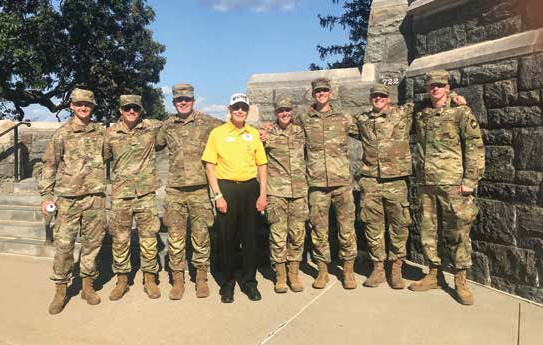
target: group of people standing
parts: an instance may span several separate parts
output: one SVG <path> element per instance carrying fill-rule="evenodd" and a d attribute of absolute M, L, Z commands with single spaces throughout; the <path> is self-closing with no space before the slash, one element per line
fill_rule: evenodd
<path fill-rule="evenodd" d="M 159 185 L 155 162 L 155 151 L 167 146 L 169 153 L 169 167 L 163 221 L 168 229 L 168 261 L 173 281 L 169 299 L 181 300 L 185 287 L 184 276 L 187 224 L 191 227 L 192 263 L 196 270 L 196 295 L 201 298 L 209 296 L 207 277 L 210 254 L 209 230 L 213 226 L 218 230 L 224 276 L 220 291 L 222 303 L 233 303 L 235 282 L 252 301 L 261 300 L 256 278 L 257 262 L 256 227 L 258 214 L 264 212 L 270 226 L 270 258 L 276 273 L 275 291 L 279 293 L 304 291 L 299 275 L 308 219 L 311 229 L 312 257 L 319 269 L 312 287 L 323 289 L 329 280 L 328 269 L 331 259 L 328 238 L 330 207 L 334 208 L 338 225 L 339 256 L 343 263 L 342 285 L 346 289 L 355 289 L 357 285 L 354 269 L 357 248 L 353 183 L 348 156 L 348 137 L 362 141 L 363 157 L 354 177 L 361 189 L 360 218 L 364 225 L 373 272 L 364 282 L 364 286 L 375 287 L 386 281 L 384 262 L 391 261 L 391 288 L 404 289 L 402 270 L 411 219 L 406 180 L 415 166 L 422 245 L 430 266 L 429 274 L 408 286 L 412 291 L 424 291 L 441 287 L 441 247 L 447 248 L 455 269 L 455 287 L 461 304 L 473 304 L 473 296 L 466 283 L 466 270 L 471 264 L 470 226 L 478 212 L 473 193 L 484 170 L 484 151 L 479 124 L 463 98 L 450 93 L 447 71 L 435 71 L 427 75 L 427 90 L 431 100 L 425 105 L 392 106 L 388 87 L 376 83 L 369 92 L 373 111 L 352 116 L 330 101 L 333 93 L 330 79 L 319 78 L 310 83 L 314 102 L 308 111 L 294 115 L 292 98 L 279 96 L 274 103 L 276 121 L 258 130 L 246 123 L 251 103 L 245 94 L 233 94 L 228 107 L 229 120 L 225 123 L 194 109 L 194 88 L 187 83 L 173 86 L 173 103 L 178 113 L 162 122 L 141 117 L 144 111 L 140 95 L 120 96 L 120 121 L 106 129 L 89 121 L 96 102 L 90 90 L 75 89 L 72 93 L 70 107 L 74 116 L 54 134 L 43 157 L 44 166 L 39 183 L 44 216 L 48 204 L 55 203 L 58 210 L 54 233 L 56 252 L 51 279 L 56 283 L 56 294 L 48 309 L 51 314 L 60 313 L 64 307 L 73 264 L 73 251 L 77 233 L 81 234 L 80 274 L 82 279 L 82 296 L 90 305 L 101 302 L 92 285 L 98 274 L 95 261 L 105 233 L 105 190 L 104 162 L 112 159 L 111 214 L 109 229 L 112 239 L 113 269 L 118 281 L 108 298 L 118 301 L 129 289 L 131 227 L 134 220 L 138 230 L 144 289 L 150 298 L 159 298 L 157 248 L 156 235 L 160 227 L 155 193 Z M 385 249 L 385 226 L 389 228 L 390 248 L 388 256 Z M 415 133 L 415 152 L 411 154 L 409 133 Z M 241 271 L 235 274 L 240 261 Z"/>

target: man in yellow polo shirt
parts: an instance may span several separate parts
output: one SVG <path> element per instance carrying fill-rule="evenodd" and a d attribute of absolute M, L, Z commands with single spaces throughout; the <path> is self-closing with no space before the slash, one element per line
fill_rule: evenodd
<path fill-rule="evenodd" d="M 261 296 L 257 288 L 256 274 L 257 266 L 256 243 L 256 224 L 258 213 L 264 211 L 267 203 L 266 192 L 267 158 L 257 129 L 245 124 L 250 105 L 249 101 L 246 95 L 240 93 L 232 95 L 228 109 L 230 114 L 230 121 L 212 130 L 201 160 L 206 163 L 206 174 L 213 193 L 217 211 L 216 226 L 220 235 L 222 247 L 222 257 L 225 276 L 220 291 L 222 303 L 232 303 L 234 299 L 236 257 L 241 243 L 242 253 L 242 272 L 239 282 L 241 290 L 246 293 L 250 300 L 255 301 L 261 300 Z M 261 184 L 256 180 L 257 174 Z"/>

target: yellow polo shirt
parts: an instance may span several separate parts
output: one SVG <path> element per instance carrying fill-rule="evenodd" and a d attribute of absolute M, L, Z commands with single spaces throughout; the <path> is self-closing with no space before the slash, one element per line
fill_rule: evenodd
<path fill-rule="evenodd" d="M 203 161 L 216 165 L 216 174 L 218 179 L 224 179 L 236 181 L 245 181 L 257 177 L 257 165 L 262 165 L 267 164 L 267 160 L 264 148 L 259 136 L 258 130 L 251 126 L 245 125 L 242 129 L 238 129 L 230 121 L 222 125 L 213 129 L 210 134 L 202 158 Z"/>

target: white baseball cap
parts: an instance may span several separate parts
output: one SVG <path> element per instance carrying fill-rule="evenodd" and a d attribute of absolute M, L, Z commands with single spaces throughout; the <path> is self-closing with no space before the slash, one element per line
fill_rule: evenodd
<path fill-rule="evenodd" d="M 231 97 L 229 105 L 233 105 L 237 103 L 244 103 L 250 106 L 250 103 L 248 98 L 245 94 L 241 93 L 236 93 L 231 96 Z"/>

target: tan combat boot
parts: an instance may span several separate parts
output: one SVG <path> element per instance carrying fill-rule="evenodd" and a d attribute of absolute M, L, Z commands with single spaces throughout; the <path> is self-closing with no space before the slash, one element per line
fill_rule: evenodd
<path fill-rule="evenodd" d="M 319 261 L 318 264 L 318 275 L 312 285 L 314 289 L 323 289 L 326 285 L 329 280 L 327 263 L 325 262 Z"/>
<path fill-rule="evenodd" d="M 384 267 L 384 263 L 380 261 L 377 261 L 373 262 L 373 270 L 370 276 L 364 281 L 363 285 L 367 287 L 377 287 L 382 283 L 386 281 L 386 277 Z"/>
<path fill-rule="evenodd" d="M 398 259 L 392 262 L 391 275 L 391 282 L 390 286 L 394 289 L 403 289 L 405 288 L 405 284 L 403 280 L 402 273 L 402 269 L 403 261 L 402 259 Z"/>
<path fill-rule="evenodd" d="M 185 289 L 184 286 L 184 271 L 173 271 L 172 274 L 173 281 L 173 285 L 169 295 L 170 300 L 180 300 L 182 297 Z"/>
<path fill-rule="evenodd" d="M 197 268 L 196 275 L 196 296 L 199 298 L 205 298 L 209 296 L 210 294 L 209 288 L 207 282 L 207 270 L 205 269 Z"/>
<path fill-rule="evenodd" d="M 92 305 L 96 305 L 100 303 L 101 301 L 99 296 L 96 292 L 93 287 L 93 279 L 89 277 L 86 277 L 82 278 L 82 291 L 81 295 L 82 299 L 86 300 L 88 304 Z"/>
<path fill-rule="evenodd" d="M 354 289 L 358 286 L 357 285 L 354 274 L 354 260 L 349 260 L 344 262 L 343 267 L 343 288 L 346 289 Z"/>
<path fill-rule="evenodd" d="M 144 291 L 148 294 L 149 298 L 154 299 L 160 298 L 161 295 L 160 290 L 156 283 L 156 278 L 154 273 L 144 272 Z"/>
<path fill-rule="evenodd" d="M 414 282 L 408 287 L 410 291 L 422 292 L 427 291 L 431 289 L 436 289 L 440 288 L 438 281 L 438 275 L 439 271 L 438 267 L 433 267 L 431 266 L 428 274 L 420 280 Z"/>
<path fill-rule="evenodd" d="M 303 285 L 298 275 L 299 271 L 299 262 L 294 262 L 294 261 L 288 263 L 288 280 L 290 284 L 290 287 L 293 292 L 299 292 L 303 291 Z"/>
<path fill-rule="evenodd" d="M 286 293 L 288 289 L 287 282 L 286 272 L 286 268 L 285 263 L 276 263 L 274 266 L 276 274 L 276 280 L 274 288 L 275 293 Z"/>
<path fill-rule="evenodd" d="M 110 301 L 116 301 L 122 298 L 125 293 L 129 291 L 128 280 L 128 276 L 129 275 L 120 273 L 121 274 L 117 274 L 117 282 L 115 287 L 111 292 L 109 296 Z"/>
<path fill-rule="evenodd" d="M 466 277 L 467 273 L 466 270 L 457 270 L 455 277 L 455 289 L 460 303 L 464 305 L 474 305 L 474 297 L 467 284 Z"/>
<path fill-rule="evenodd" d="M 67 290 L 67 284 L 65 283 L 59 283 L 61 284 L 56 284 L 56 291 L 53 300 L 49 306 L 49 313 L 52 315 L 60 313 L 63 309 L 65 305 L 66 294 Z"/>

